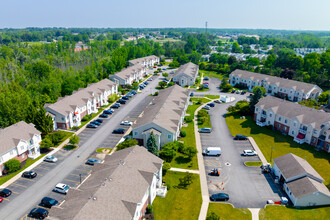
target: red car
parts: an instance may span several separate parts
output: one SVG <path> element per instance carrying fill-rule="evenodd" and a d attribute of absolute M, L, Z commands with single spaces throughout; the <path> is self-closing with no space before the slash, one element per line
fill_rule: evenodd
<path fill-rule="evenodd" d="M 3 197 L 0 197 L 0 204 L 3 200 Z"/>

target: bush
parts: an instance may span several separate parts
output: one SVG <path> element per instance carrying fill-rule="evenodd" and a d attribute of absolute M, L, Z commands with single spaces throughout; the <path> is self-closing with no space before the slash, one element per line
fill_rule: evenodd
<path fill-rule="evenodd" d="M 185 116 L 184 120 L 187 124 L 188 123 L 193 121 L 193 117 L 191 116 Z"/>
<path fill-rule="evenodd" d="M 212 211 L 211 213 L 207 215 L 206 220 L 220 220 L 220 218 L 216 213 Z"/>
<path fill-rule="evenodd" d="M 162 169 L 162 173 L 164 177 L 165 176 L 167 172 L 171 167 L 170 163 L 165 162 L 163 165 Z"/>
<path fill-rule="evenodd" d="M 154 96 L 158 96 L 158 94 L 160 93 L 156 92 L 152 95 Z"/>
<path fill-rule="evenodd" d="M 91 118 L 90 115 L 87 115 L 83 117 L 82 120 L 83 121 L 87 121 Z"/>
<path fill-rule="evenodd" d="M 54 146 L 53 142 L 48 138 L 44 138 L 41 143 L 40 146 L 40 148 L 44 149 L 48 149 Z"/>
<path fill-rule="evenodd" d="M 72 137 L 71 135 L 69 142 L 71 145 L 75 145 L 79 144 L 79 138 L 80 140 L 79 136 L 75 135 L 73 135 Z"/>
<path fill-rule="evenodd" d="M 54 133 L 48 135 L 48 137 L 52 142 L 54 145 L 55 146 L 56 146 L 63 141 L 66 136 L 66 133 L 61 131 L 58 131 Z"/>
<path fill-rule="evenodd" d="M 197 149 L 193 147 L 189 146 L 185 146 L 187 147 L 184 147 L 183 152 L 188 158 L 190 161 L 197 153 Z"/>
<path fill-rule="evenodd" d="M 170 163 L 175 156 L 176 156 L 178 149 L 178 147 L 176 143 L 172 142 L 165 144 L 162 148 L 162 149 L 159 154 L 159 157 L 166 161 L 166 162 Z"/>
<path fill-rule="evenodd" d="M 138 144 L 137 140 L 135 139 L 128 139 L 123 142 L 117 145 L 117 151 L 133 146 Z"/>
<path fill-rule="evenodd" d="M 181 137 L 186 137 L 186 131 L 182 131 L 181 129 L 180 134 Z"/>
<path fill-rule="evenodd" d="M 149 203 L 146 209 L 146 214 L 152 214 L 153 212 L 153 206 L 150 204 Z"/>
<path fill-rule="evenodd" d="M 8 173 L 12 173 L 20 169 L 20 161 L 16 159 L 12 159 L 8 160 L 5 164 L 6 170 L 7 168 Z"/>
<path fill-rule="evenodd" d="M 186 172 L 185 176 L 181 178 L 179 178 L 179 182 L 180 182 L 178 186 L 180 188 L 188 188 L 186 187 L 193 183 L 194 178 L 192 173 Z"/>

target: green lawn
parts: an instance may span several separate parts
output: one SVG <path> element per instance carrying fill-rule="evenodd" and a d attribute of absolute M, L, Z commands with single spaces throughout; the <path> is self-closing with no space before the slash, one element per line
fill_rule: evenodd
<path fill-rule="evenodd" d="M 330 154 L 323 151 L 316 151 L 313 146 L 305 144 L 301 145 L 293 141 L 293 137 L 289 136 L 283 136 L 280 132 L 271 130 L 264 127 L 258 127 L 251 116 L 246 117 L 246 119 L 239 119 L 239 116 L 226 115 L 226 119 L 227 125 L 232 135 L 240 134 L 253 137 L 262 152 L 267 160 L 270 161 L 271 151 L 272 146 L 273 148 L 272 159 L 289 153 L 292 153 L 298 156 L 307 160 L 310 164 L 325 180 L 324 184 L 330 189 Z"/>
<path fill-rule="evenodd" d="M 214 71 L 199 70 L 200 73 L 203 73 L 203 77 L 207 76 L 209 77 L 213 77 L 217 78 L 221 80 L 223 79 L 224 75 L 220 73 L 218 73 Z"/>
<path fill-rule="evenodd" d="M 206 88 L 200 89 L 198 88 L 196 91 L 197 92 L 205 92 L 211 90 Z"/>
<path fill-rule="evenodd" d="M 265 209 L 261 209 L 259 213 L 259 219 L 262 220 L 310 220 L 312 219 L 325 220 L 329 219 L 330 213 L 330 207 L 315 208 L 307 209 L 301 209 L 289 208 L 285 206 L 268 205 Z"/>
<path fill-rule="evenodd" d="M 217 203 L 210 202 L 207 215 L 208 215 L 212 212 L 213 212 L 219 216 L 221 220 L 250 220 L 252 219 L 252 215 L 250 211 L 248 209 L 234 208 L 231 204 Z"/>
<path fill-rule="evenodd" d="M 98 148 L 96 151 L 96 152 L 101 153 L 103 153 L 103 150 L 109 150 L 109 154 L 110 152 L 111 154 L 112 148 Z"/>
<path fill-rule="evenodd" d="M 220 95 L 207 95 L 203 96 L 206 97 L 210 99 L 219 99 L 220 97 Z"/>
<path fill-rule="evenodd" d="M 201 103 L 207 103 L 211 101 L 212 100 L 210 100 L 206 98 L 203 98 L 193 97 L 189 99 L 193 102 L 198 102 L 199 101 Z M 196 109 L 199 107 L 198 105 Z"/>
<path fill-rule="evenodd" d="M 207 114 L 206 120 L 203 122 L 201 121 L 199 117 L 197 117 L 198 123 L 198 128 L 204 128 L 202 127 L 212 128 L 211 122 L 209 114 Z"/>
<path fill-rule="evenodd" d="M 262 164 L 262 162 L 260 161 L 247 161 L 243 163 L 247 166 L 261 166 Z"/>
<path fill-rule="evenodd" d="M 34 159 L 34 160 L 29 158 L 27 159 L 25 165 L 19 170 L 15 172 L 5 176 L 0 177 L 0 185 L 4 184 L 6 182 L 12 178 L 20 172 L 28 167 L 40 159 L 44 156 L 45 156 L 45 154 L 41 154 L 38 158 Z"/>
<path fill-rule="evenodd" d="M 199 214 L 202 202 L 201 190 L 200 185 L 199 175 L 194 174 L 194 180 L 192 184 L 187 187 L 187 189 L 178 188 L 177 186 L 179 183 L 179 178 L 182 178 L 186 173 L 168 171 L 166 175 L 163 178 L 163 180 L 166 184 L 171 186 L 170 191 L 169 189 L 165 198 L 157 197 L 156 198 L 153 203 L 154 213 L 155 220 L 174 220 L 178 219 L 183 220 L 191 220 L 198 219 Z"/>

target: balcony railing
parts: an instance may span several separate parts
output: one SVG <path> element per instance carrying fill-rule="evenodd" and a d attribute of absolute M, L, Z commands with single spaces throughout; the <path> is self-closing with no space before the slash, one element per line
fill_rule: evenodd
<path fill-rule="evenodd" d="M 299 129 L 299 133 L 306 134 L 307 132 L 307 128 L 306 130 L 301 128 Z"/>
<path fill-rule="evenodd" d="M 256 124 L 261 127 L 266 126 L 266 122 L 259 121 L 258 120 Z"/>
<path fill-rule="evenodd" d="M 295 142 L 301 144 L 305 143 L 305 138 L 301 139 L 300 139 L 296 137 L 294 139 Z"/>

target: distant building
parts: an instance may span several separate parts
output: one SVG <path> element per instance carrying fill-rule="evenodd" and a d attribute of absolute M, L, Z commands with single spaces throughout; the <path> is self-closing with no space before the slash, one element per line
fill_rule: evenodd
<path fill-rule="evenodd" d="M 41 131 L 40 133 L 32 123 L 28 124 L 24 120 L 3 129 L 0 129 L 0 175 L 1 177 L 5 168 L 4 164 L 11 159 L 17 159 L 21 162 L 25 161 L 28 158 L 35 159 L 40 156 Z"/>
<path fill-rule="evenodd" d="M 71 188 L 66 196 L 65 201 L 59 209 L 55 207 L 50 210 L 48 219 L 56 220 L 63 219 L 81 220 L 94 219 L 108 219 L 119 220 L 123 219 L 132 220 L 140 220 L 144 215 L 148 204 L 152 204 L 159 190 L 163 189 L 162 184 L 162 171 L 163 161 L 144 148 L 139 146 L 134 146 L 113 153 L 105 157 L 104 163 L 99 164 L 95 164 L 90 175 L 77 189 Z"/>
<path fill-rule="evenodd" d="M 138 140 L 139 144 L 145 146 L 150 135 L 152 133 L 156 136 L 156 140 L 159 150 L 165 143 L 176 141 L 180 134 L 180 130 L 184 119 L 186 109 L 187 109 L 189 97 L 189 90 L 184 89 L 177 85 L 175 85 L 160 91 L 159 92 L 158 96 L 155 96 L 149 105 L 145 109 L 142 113 L 141 117 L 138 117 L 135 124 L 133 124 L 132 129 L 133 138 Z"/>
<path fill-rule="evenodd" d="M 192 86 L 195 84 L 196 76 L 197 78 L 199 68 L 198 65 L 197 65 L 190 62 L 186 64 L 180 66 L 178 70 L 174 73 L 173 78 L 173 82 L 181 86 Z"/>
<path fill-rule="evenodd" d="M 139 64 L 147 68 L 151 67 L 159 63 L 160 61 L 159 57 L 155 56 L 156 55 L 152 55 L 150 56 L 134 59 L 129 61 L 129 65 L 131 66 Z"/>
<path fill-rule="evenodd" d="M 273 168 L 274 174 L 278 179 L 280 184 L 282 184 L 284 189 L 294 206 L 298 207 L 321 206 L 326 205 L 330 205 L 330 194 L 328 188 L 322 183 L 324 180 L 313 168 L 307 161 L 291 153 L 274 159 Z"/>
<path fill-rule="evenodd" d="M 241 70 L 238 69 L 234 71 L 229 75 L 229 80 L 230 84 L 234 86 L 238 85 L 245 86 L 248 90 L 252 91 L 254 87 L 259 86 L 264 87 L 268 95 L 276 96 L 282 98 L 288 98 L 288 100 L 296 102 L 309 99 L 315 99 L 322 93 L 322 89 L 316 85 L 312 84 L 278 77 L 257 73 Z"/>
<path fill-rule="evenodd" d="M 146 67 L 145 67 L 140 64 L 137 64 L 133 66 L 129 66 L 129 67 L 124 69 L 119 72 L 112 75 L 109 75 L 110 80 L 124 87 L 128 85 L 132 85 L 135 82 L 139 82 L 139 80 L 142 80 L 146 73 Z"/>
<path fill-rule="evenodd" d="M 259 101 L 255 106 L 254 119 L 259 126 L 263 126 L 272 125 L 276 129 L 287 135 L 294 137 L 294 141 L 301 144 L 306 143 L 329 152 L 330 152 L 330 114 L 319 110 L 314 109 L 295 103 L 270 96 L 266 96 Z"/>
<path fill-rule="evenodd" d="M 108 104 L 108 97 L 113 94 L 117 94 L 118 89 L 116 84 L 108 79 L 105 79 L 93 84 L 89 84 L 86 88 L 81 88 L 77 91 L 73 91 L 72 95 L 59 98 L 56 103 L 50 104 L 45 104 L 44 106 L 47 112 L 52 116 L 54 123 L 56 129 L 69 129 L 76 126 L 80 126 L 83 117 L 90 114 L 98 112 L 98 108 Z"/>
<path fill-rule="evenodd" d="M 74 53 L 75 52 L 79 52 L 85 50 L 89 50 L 90 48 L 90 47 L 80 41 L 75 45 Z"/>

